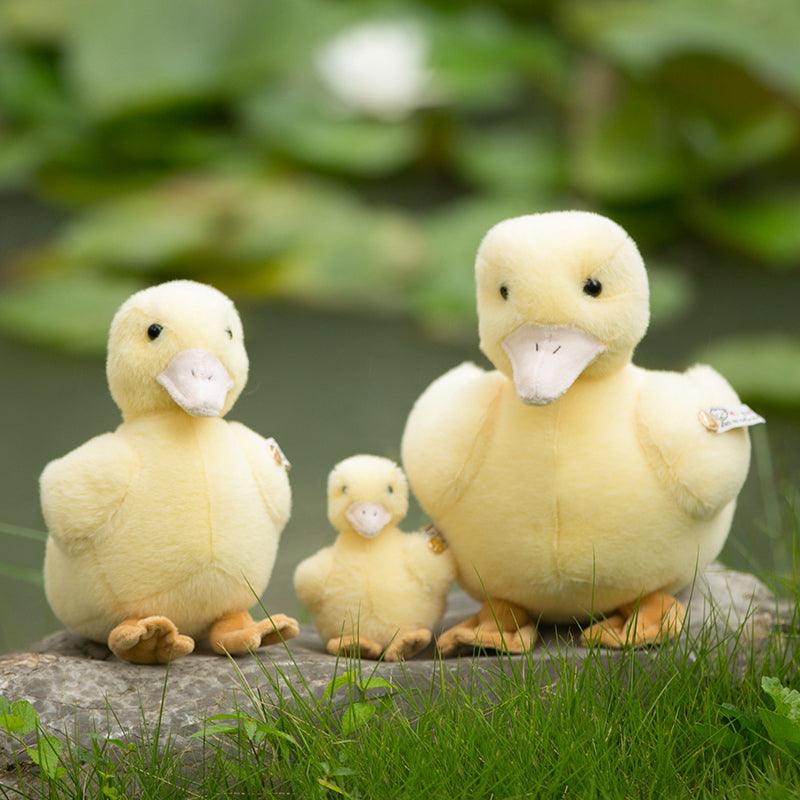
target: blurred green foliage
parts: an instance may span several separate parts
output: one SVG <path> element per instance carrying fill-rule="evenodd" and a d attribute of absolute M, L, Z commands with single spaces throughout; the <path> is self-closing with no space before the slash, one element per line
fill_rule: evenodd
<path fill-rule="evenodd" d="M 339 308 L 404 311 L 444 336 L 472 330 L 474 301 L 471 265 L 479 239 L 491 224 L 509 215 L 563 207 L 590 207 L 621 220 L 645 251 L 668 262 L 671 244 L 693 239 L 711 252 L 730 252 L 760 268 L 791 271 L 800 265 L 800 7 L 798 0 L 593 0 L 518 2 L 330 2 L 315 0 L 0 0 L 0 189 L 26 188 L 69 210 L 69 222 L 49 246 L 22 255 L 14 265 L 15 285 L 0 298 L 0 327 L 32 341 L 83 351 L 102 350 L 106 325 L 119 299 L 135 287 L 169 276 L 197 277 L 238 295 L 273 296 Z M 658 265 L 651 270 L 655 321 L 682 312 L 693 297 L 690 275 Z M 781 359 L 797 342 L 759 343 Z"/>

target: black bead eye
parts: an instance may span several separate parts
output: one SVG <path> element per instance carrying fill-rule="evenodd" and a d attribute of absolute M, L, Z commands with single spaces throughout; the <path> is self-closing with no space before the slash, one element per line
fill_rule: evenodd
<path fill-rule="evenodd" d="M 583 292 L 592 297 L 596 297 L 600 295 L 602 291 L 602 284 L 597 280 L 593 278 L 588 278 L 583 285 Z"/>
<path fill-rule="evenodd" d="M 501 296 L 503 300 L 507 300 L 509 295 L 509 291 L 508 287 L 504 284 L 500 286 L 499 290 L 500 296 Z"/>
<path fill-rule="evenodd" d="M 154 323 L 148 327 L 147 331 L 147 335 L 150 340 L 155 340 L 159 336 L 163 329 L 162 325 Z"/>
<path fill-rule="evenodd" d="M 394 492 L 394 489 L 392 485 L 389 485 L 388 488 L 388 493 L 391 494 Z"/>
<path fill-rule="evenodd" d="M 228 337 L 231 341 L 233 337 L 233 334 L 231 328 L 226 328 L 226 332 L 228 336 Z"/>
<path fill-rule="evenodd" d="M 341 492 L 342 494 L 346 494 L 347 492 L 347 485 L 343 485 L 341 488 Z"/>

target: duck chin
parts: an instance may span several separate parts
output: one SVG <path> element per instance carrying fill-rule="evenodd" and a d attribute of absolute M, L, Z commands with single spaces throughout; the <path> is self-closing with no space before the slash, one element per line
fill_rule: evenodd
<path fill-rule="evenodd" d="M 538 406 L 550 404 L 561 397 L 566 392 L 585 369 L 605 350 L 605 346 L 592 335 L 574 327 L 522 325 L 505 338 L 502 345 L 511 363 L 515 388 L 518 396 L 525 404 Z"/>
<path fill-rule="evenodd" d="M 211 352 L 201 349 L 189 349 L 177 353 L 170 361 L 167 367 L 156 379 L 159 384 L 166 389 L 173 401 L 187 413 L 193 416 L 215 417 L 221 415 L 228 394 L 234 383 L 224 366 Z"/>

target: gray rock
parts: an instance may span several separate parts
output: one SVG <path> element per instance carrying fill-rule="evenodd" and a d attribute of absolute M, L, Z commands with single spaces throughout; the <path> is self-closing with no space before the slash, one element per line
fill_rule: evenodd
<path fill-rule="evenodd" d="M 346 664 L 326 654 L 312 627 L 304 627 L 299 637 L 285 646 L 276 646 L 233 660 L 200 651 L 167 667 L 139 666 L 116 660 L 104 646 L 82 640 L 66 632 L 54 633 L 24 652 L 0 656 L 0 694 L 11 700 L 28 699 L 37 708 L 44 727 L 85 740 L 91 731 L 110 737 L 136 736 L 156 726 L 163 700 L 162 730 L 168 731 L 176 745 L 186 744 L 207 716 L 251 706 L 252 693 L 258 691 L 266 698 L 291 697 L 291 689 L 320 696 L 334 676 L 346 670 Z M 776 600 L 764 585 L 751 575 L 727 570 L 715 564 L 681 597 L 687 605 L 689 633 L 696 635 L 705 624 L 731 646 L 736 645 L 744 652 L 764 641 L 779 623 Z M 406 664 L 381 664 L 367 668 L 399 685 L 427 686 L 443 672 L 447 680 L 484 682 L 489 687 L 498 669 L 535 668 L 542 683 L 554 681 L 565 656 L 577 669 L 589 651 L 575 645 L 577 629 L 542 627 L 542 639 L 530 659 L 468 655 L 442 662 L 436 659 L 432 647 Z M 452 594 L 444 628 L 473 612 L 478 605 L 461 592 Z M 9 764 L 14 747 L 8 738 L 0 738 L 0 757 Z M 622 657 L 620 651 L 608 650 L 602 656 L 612 662 Z M 652 651 L 642 650 L 636 654 L 644 663 L 652 659 Z"/>

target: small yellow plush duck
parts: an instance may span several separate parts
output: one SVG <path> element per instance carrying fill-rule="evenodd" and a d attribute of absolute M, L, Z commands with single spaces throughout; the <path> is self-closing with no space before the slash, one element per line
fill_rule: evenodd
<path fill-rule="evenodd" d="M 290 516 L 291 494 L 283 457 L 277 445 L 236 422 L 223 421 L 244 387 L 249 372 L 240 317 L 230 299 L 212 287 L 189 281 L 174 281 L 143 290 L 129 298 L 117 312 L 110 329 L 107 364 L 108 387 L 125 420 L 114 432 L 97 436 L 45 468 L 40 481 L 42 507 L 49 532 L 45 562 L 45 589 L 54 612 L 69 629 L 96 641 L 106 641 L 116 656 L 135 663 L 162 663 L 192 652 L 195 638 L 206 636 L 217 653 L 239 653 L 298 634 L 297 621 L 280 614 L 256 623 L 247 611 L 268 584 L 281 532 Z"/>
<path fill-rule="evenodd" d="M 328 514 L 330 522 L 339 532 L 335 543 L 302 562 L 296 569 L 294 583 L 299 598 L 309 609 L 329 653 L 357 655 L 394 661 L 410 658 L 428 645 L 432 637 L 432 629 L 441 619 L 445 610 L 447 593 L 455 578 L 455 565 L 440 539 L 421 533 L 404 533 L 396 527 L 408 512 L 408 483 L 401 469 L 389 459 L 359 454 L 345 460 L 332 469 L 328 482 Z"/>
<path fill-rule="evenodd" d="M 536 620 L 567 621 L 609 616 L 583 633 L 586 642 L 643 644 L 667 639 L 681 627 L 684 610 L 672 593 L 685 586 L 719 553 L 729 531 L 737 495 L 749 470 L 749 434 L 741 428 L 713 434 L 701 422 L 704 410 L 739 406 L 740 401 L 725 380 L 708 366 L 695 366 L 684 373 L 643 370 L 631 364 L 632 352 L 649 326 L 648 278 L 635 243 L 619 225 L 594 213 L 571 211 L 525 216 L 503 221 L 488 232 L 477 253 L 476 274 L 481 349 L 497 369 L 490 372 L 466 363 L 439 378 L 421 395 L 408 419 L 402 446 L 403 462 L 415 495 L 450 544 L 463 588 L 485 604 L 480 613 L 445 633 L 437 643 L 445 655 L 463 646 L 499 647 L 518 652 L 533 645 Z"/>

